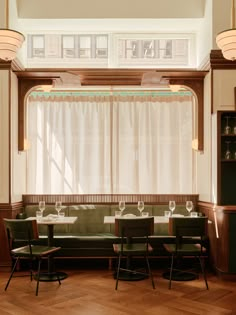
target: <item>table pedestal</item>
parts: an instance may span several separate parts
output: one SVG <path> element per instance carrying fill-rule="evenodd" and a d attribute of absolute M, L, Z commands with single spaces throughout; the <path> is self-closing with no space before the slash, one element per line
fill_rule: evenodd
<path fill-rule="evenodd" d="M 188 281 L 195 280 L 197 277 L 197 275 L 193 273 L 179 270 L 178 271 L 174 270 L 172 273 L 172 280 L 175 281 Z M 169 281 L 170 277 L 170 271 L 169 271 L 162 273 L 163 278 L 168 279 Z"/>
<path fill-rule="evenodd" d="M 128 281 L 137 281 L 142 280 L 148 278 L 148 276 L 147 275 L 143 275 L 138 273 L 134 273 L 122 270 L 121 270 L 119 274 L 119 280 Z M 117 272 L 115 272 L 114 275 L 114 279 L 117 279 Z"/>
<path fill-rule="evenodd" d="M 62 272 L 52 272 L 50 273 L 46 272 L 42 272 L 44 273 L 40 273 L 39 280 L 39 281 L 50 282 L 54 281 L 58 281 L 58 277 L 60 281 L 61 280 L 68 278 L 67 277 L 69 276 L 66 273 Z M 38 279 L 38 275 L 35 275 L 35 280 L 37 280 Z"/>

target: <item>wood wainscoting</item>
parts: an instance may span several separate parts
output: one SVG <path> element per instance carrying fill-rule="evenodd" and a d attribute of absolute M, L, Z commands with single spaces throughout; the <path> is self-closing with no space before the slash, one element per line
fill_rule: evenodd
<path fill-rule="evenodd" d="M 61 200 L 63 204 L 69 205 L 76 204 L 118 204 L 120 200 L 124 200 L 126 203 L 131 204 L 136 203 L 140 200 L 143 200 L 145 204 L 168 204 L 169 200 L 175 200 L 177 204 L 184 204 L 188 200 L 192 200 L 196 207 L 198 203 L 199 194 L 88 194 L 64 195 L 66 194 L 58 195 L 48 194 L 40 195 L 29 195 L 23 195 L 23 205 L 32 204 L 38 204 L 39 200 L 44 200 L 48 204 L 55 204 L 55 200 Z"/>
<path fill-rule="evenodd" d="M 210 261 L 213 267 L 219 276 L 226 279 L 236 279 L 236 206 L 227 206 L 215 205 L 211 203 L 203 202 L 199 201 L 198 205 L 200 211 L 207 215 L 209 219 L 212 223 L 208 225 L 209 229 L 210 249 Z"/>
<path fill-rule="evenodd" d="M 0 267 L 7 267 L 11 266 L 11 259 L 9 253 L 8 243 L 5 229 L 3 221 L 4 217 L 9 219 L 17 217 L 16 216 L 21 210 L 23 206 L 23 202 L 21 200 L 20 202 L 10 203 L 0 203 L 0 254 Z"/>

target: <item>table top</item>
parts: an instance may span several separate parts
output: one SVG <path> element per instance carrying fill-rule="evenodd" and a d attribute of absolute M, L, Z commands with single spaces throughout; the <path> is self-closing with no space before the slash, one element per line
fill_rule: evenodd
<path fill-rule="evenodd" d="M 163 223 L 167 223 L 169 222 L 169 218 L 164 216 L 154 216 L 154 224 Z M 107 224 L 114 224 L 115 222 L 115 216 L 104 216 L 104 223 Z M 125 219 L 130 218 L 130 219 L 134 218 L 138 219 L 136 218 L 143 218 L 145 217 L 137 216 L 124 216 L 122 217 L 118 217 L 122 219 L 123 218 Z"/>
<path fill-rule="evenodd" d="M 28 217 L 27 220 L 37 220 L 37 224 L 40 225 L 50 225 L 67 224 L 74 224 L 78 217 L 66 217 L 68 216 L 58 218 L 58 216 L 56 215 L 49 215 L 45 217 L 43 217 L 39 220 L 36 219 L 36 217 Z"/>
<path fill-rule="evenodd" d="M 156 224 L 169 223 L 169 218 L 164 216 L 153 216 L 154 218 L 154 224 Z M 115 216 L 104 216 L 104 224 L 114 224 L 115 222 Z M 131 216 L 127 216 L 119 217 L 120 218 L 125 218 L 123 219 L 131 218 L 129 219 L 136 218 L 144 218 L 140 216 L 130 215 Z M 190 216 L 179 215 L 177 214 L 173 216 L 176 217 L 183 217 L 190 218 Z M 212 223 L 209 219 L 208 222 L 208 223 Z"/>

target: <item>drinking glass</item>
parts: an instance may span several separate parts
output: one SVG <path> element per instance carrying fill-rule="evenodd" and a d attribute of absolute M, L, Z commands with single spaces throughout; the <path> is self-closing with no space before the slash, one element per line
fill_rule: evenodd
<path fill-rule="evenodd" d="M 60 201 L 56 201 L 55 206 L 55 208 L 58 213 L 58 217 L 59 217 L 59 213 L 62 208 L 62 202 Z"/>
<path fill-rule="evenodd" d="M 189 216 L 191 211 L 192 211 L 193 207 L 193 202 L 191 201 L 186 201 L 186 208 L 189 213 Z"/>
<path fill-rule="evenodd" d="M 230 160 L 231 158 L 231 152 L 229 148 L 229 145 L 231 141 L 226 141 L 225 144 L 226 142 L 226 146 L 225 159 Z"/>
<path fill-rule="evenodd" d="M 142 215 L 142 211 L 144 210 L 144 201 L 138 201 L 138 210 L 140 211 L 140 215 Z"/>
<path fill-rule="evenodd" d="M 224 133 L 228 135 L 229 134 L 231 133 L 231 128 L 229 124 L 229 118 L 231 117 L 227 116 L 225 117 L 226 119 L 226 124 L 224 129 Z"/>
<path fill-rule="evenodd" d="M 175 209 L 176 205 L 175 201 L 169 201 L 169 208 L 172 213 L 172 216 Z"/>
<path fill-rule="evenodd" d="M 121 216 L 122 214 L 125 209 L 125 201 L 119 201 L 119 208 L 121 212 Z"/>
<path fill-rule="evenodd" d="M 233 134 L 236 135 L 236 117 L 234 117 L 234 123 L 233 130 Z"/>
<path fill-rule="evenodd" d="M 43 212 L 45 209 L 45 201 L 39 201 L 39 206 L 38 207 L 42 214 L 43 217 Z"/>

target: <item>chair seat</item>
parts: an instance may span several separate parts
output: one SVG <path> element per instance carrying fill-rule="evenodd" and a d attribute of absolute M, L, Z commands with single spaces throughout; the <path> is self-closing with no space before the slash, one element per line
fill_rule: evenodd
<path fill-rule="evenodd" d="M 32 250 L 32 254 L 31 254 L 29 245 L 14 249 L 11 250 L 11 251 L 13 255 L 17 257 L 17 256 L 24 257 L 36 256 L 40 257 L 41 256 L 45 256 L 49 254 L 51 254 L 61 249 L 60 247 L 51 247 L 45 246 L 33 245 L 31 246 Z"/>
<path fill-rule="evenodd" d="M 129 254 L 143 255 L 146 251 L 150 252 L 154 251 L 151 245 L 149 243 L 147 248 L 147 245 L 144 243 L 132 243 L 130 244 L 123 244 L 123 252 L 122 251 L 122 245 L 120 244 L 113 244 L 113 248 L 116 253 L 118 254 L 122 252 L 123 254 Z"/>
<path fill-rule="evenodd" d="M 186 243 L 178 246 L 178 254 L 185 255 L 183 254 L 190 255 L 199 255 L 201 252 L 204 253 L 206 252 L 206 248 L 203 247 L 201 248 L 200 244 L 186 244 Z M 164 244 L 164 247 L 169 253 L 174 254 L 176 251 L 176 245 L 174 244 Z"/>

